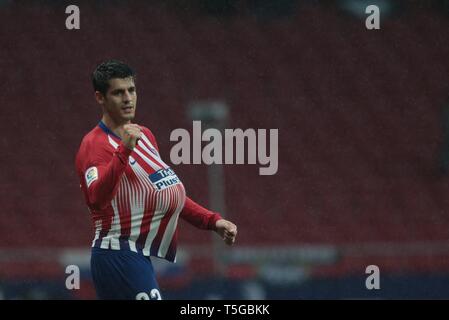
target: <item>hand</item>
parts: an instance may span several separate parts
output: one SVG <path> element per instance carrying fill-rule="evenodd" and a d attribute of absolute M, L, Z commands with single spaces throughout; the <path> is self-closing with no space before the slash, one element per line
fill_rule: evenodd
<path fill-rule="evenodd" d="M 127 124 L 123 126 L 124 132 L 124 134 L 122 142 L 127 148 L 133 150 L 136 145 L 137 141 L 141 138 L 141 131 L 140 127 L 136 124 Z"/>
<path fill-rule="evenodd" d="M 232 245 L 234 244 L 237 233 L 237 226 L 233 223 L 229 221 L 224 219 L 221 219 L 216 222 L 216 231 L 222 238 L 227 245 Z"/>

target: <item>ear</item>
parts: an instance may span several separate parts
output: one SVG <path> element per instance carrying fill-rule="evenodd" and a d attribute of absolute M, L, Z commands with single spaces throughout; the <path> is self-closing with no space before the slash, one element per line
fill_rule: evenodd
<path fill-rule="evenodd" d="M 95 91 L 95 98 L 98 104 L 103 105 L 105 100 L 105 99 L 104 95 L 100 92 L 99 91 Z"/>

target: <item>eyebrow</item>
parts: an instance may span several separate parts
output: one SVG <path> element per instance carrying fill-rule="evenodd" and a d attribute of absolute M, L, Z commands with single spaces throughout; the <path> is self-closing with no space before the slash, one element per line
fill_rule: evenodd
<path fill-rule="evenodd" d="M 112 94 L 117 93 L 124 92 L 125 90 L 126 89 L 117 88 L 119 89 L 115 89 L 111 91 Z M 135 90 L 136 87 L 135 86 L 131 86 L 127 88 L 129 90 L 127 91 Z"/>

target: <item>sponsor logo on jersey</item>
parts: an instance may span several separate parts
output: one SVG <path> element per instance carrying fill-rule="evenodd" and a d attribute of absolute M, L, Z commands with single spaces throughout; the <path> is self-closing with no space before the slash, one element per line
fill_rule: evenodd
<path fill-rule="evenodd" d="M 168 168 L 169 169 L 162 169 L 155 172 L 150 175 L 149 174 L 149 179 L 154 187 L 159 191 L 175 185 L 180 183 L 180 180 L 172 169 Z"/>
<path fill-rule="evenodd" d="M 98 179 L 98 171 L 96 167 L 91 167 L 86 170 L 85 177 L 87 187 L 89 187 L 94 181 Z"/>

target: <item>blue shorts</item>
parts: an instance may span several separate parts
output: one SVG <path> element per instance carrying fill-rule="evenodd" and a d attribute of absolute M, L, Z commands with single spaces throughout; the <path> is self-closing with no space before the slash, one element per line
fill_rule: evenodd
<path fill-rule="evenodd" d="M 141 254 L 126 250 L 117 250 L 96 248 L 92 248 L 91 259 L 91 272 L 98 299 L 144 300 L 156 300 L 161 298 L 159 287 L 155 276 L 153 267 L 150 258 Z"/>

